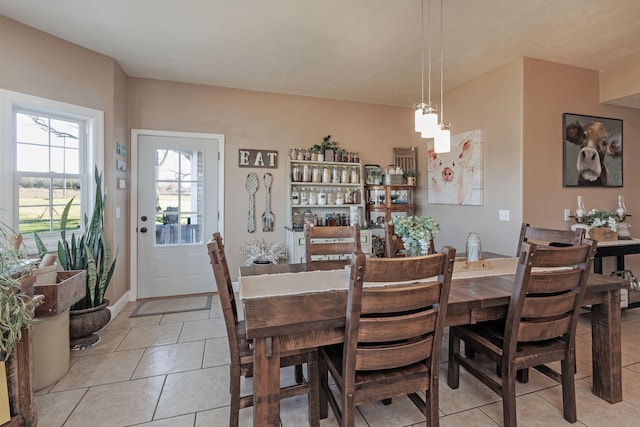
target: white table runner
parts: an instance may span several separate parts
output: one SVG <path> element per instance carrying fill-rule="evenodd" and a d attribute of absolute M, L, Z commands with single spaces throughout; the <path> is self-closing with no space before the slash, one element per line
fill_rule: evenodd
<path fill-rule="evenodd" d="M 337 270 L 315 271 L 291 273 L 270 274 L 240 277 L 240 299 L 261 298 L 280 295 L 291 295 L 322 292 L 348 289 L 348 274 L 345 269 Z M 517 262 L 517 258 L 496 258 L 490 260 L 491 268 L 478 270 L 454 272 L 453 279 L 481 277 L 515 274 Z M 365 283 L 365 286 L 386 286 L 403 282 L 386 283 L 376 282 L 369 285 Z"/>

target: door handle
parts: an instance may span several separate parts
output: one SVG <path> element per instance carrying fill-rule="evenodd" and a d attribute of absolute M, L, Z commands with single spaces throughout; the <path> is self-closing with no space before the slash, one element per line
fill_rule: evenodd
<path fill-rule="evenodd" d="M 140 230 L 141 233 L 146 233 L 147 231 L 147 227 L 142 227 Z"/>

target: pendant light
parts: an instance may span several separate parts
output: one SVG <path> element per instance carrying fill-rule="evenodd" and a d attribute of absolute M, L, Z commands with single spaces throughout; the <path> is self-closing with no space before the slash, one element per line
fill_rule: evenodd
<path fill-rule="evenodd" d="M 441 121 L 439 129 L 434 140 L 434 149 L 435 153 L 445 153 L 451 151 L 451 141 L 450 124 L 444 122 L 443 89 L 443 69 L 444 65 L 443 44 L 443 1 L 440 0 L 440 90 L 441 112 Z"/>
<path fill-rule="evenodd" d="M 429 40 L 428 85 L 428 103 L 425 103 L 424 96 L 424 19 L 424 0 L 421 0 L 421 56 L 422 60 L 421 77 L 422 96 L 421 103 L 415 105 L 415 109 L 414 113 L 415 119 L 415 131 L 420 132 L 422 138 L 433 138 L 439 129 L 438 123 L 437 108 L 431 105 L 431 36 L 430 25 L 428 26 Z M 429 6 L 428 15 L 430 24 L 431 11 L 431 0 L 429 0 Z"/>

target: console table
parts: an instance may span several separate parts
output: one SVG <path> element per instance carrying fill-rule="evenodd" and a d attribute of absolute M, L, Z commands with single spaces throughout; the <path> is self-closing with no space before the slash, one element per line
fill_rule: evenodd
<path fill-rule="evenodd" d="M 628 254 L 636 254 L 640 253 L 640 239 L 630 239 L 626 240 L 602 241 L 597 243 L 597 249 L 593 263 L 594 271 L 595 273 L 602 274 L 602 258 L 614 256 L 616 257 L 616 270 L 625 270 L 625 263 L 624 256 Z"/>

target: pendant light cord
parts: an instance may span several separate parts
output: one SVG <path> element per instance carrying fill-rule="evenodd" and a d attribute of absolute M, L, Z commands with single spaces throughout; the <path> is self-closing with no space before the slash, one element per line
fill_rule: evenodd
<path fill-rule="evenodd" d="M 431 68 L 432 70 L 431 63 L 431 33 L 430 29 L 431 29 L 430 23 L 431 19 L 431 0 L 429 0 L 428 5 L 428 19 L 429 24 L 427 29 L 429 34 L 428 35 L 428 41 L 429 39 L 428 48 L 428 105 L 431 106 Z M 424 25 L 424 13 L 423 15 L 423 27 Z M 423 56 L 424 54 L 424 46 L 423 48 Z M 423 38 L 423 44 L 424 42 L 424 36 Z"/>
<path fill-rule="evenodd" d="M 424 79 L 424 71 L 425 66 L 424 55 L 424 0 L 421 0 L 421 104 L 424 105 L 425 96 Z"/>
<path fill-rule="evenodd" d="M 441 112 L 440 110 L 441 123 L 444 123 L 444 116 L 443 95 L 443 71 L 444 65 L 443 42 L 443 0 L 440 0 L 440 82 Z"/>

